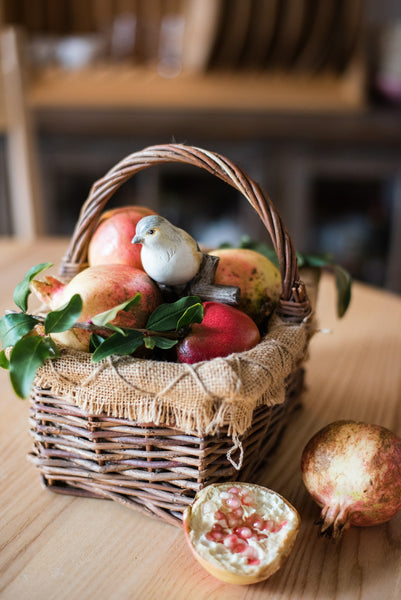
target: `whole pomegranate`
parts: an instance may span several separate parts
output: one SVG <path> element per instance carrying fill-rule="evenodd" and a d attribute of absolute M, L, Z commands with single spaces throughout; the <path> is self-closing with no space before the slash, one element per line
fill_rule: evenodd
<path fill-rule="evenodd" d="M 218 357 L 223 357 L 235 352 L 240 352 L 253 348 L 260 340 L 260 333 L 254 321 L 247 315 L 234 307 L 217 302 L 203 302 L 204 314 L 202 322 L 192 324 L 190 332 L 179 344 L 177 348 L 177 357 L 179 362 L 190 364 Z"/>
<path fill-rule="evenodd" d="M 401 508 L 401 438 L 382 426 L 352 421 L 336 421 L 326 426 L 314 435 L 303 450 L 301 461 L 301 468 L 304 484 L 314 500 L 322 507 L 321 516 L 321 532 L 335 539 L 352 525 L 361 526 L 369 526 L 383 523 L 391 519 Z"/>
<path fill-rule="evenodd" d="M 136 225 L 143 217 L 156 214 L 153 210 L 142 206 L 128 206 L 114 209 L 104 212 L 99 221 L 88 247 L 88 257 L 89 265 L 92 266 L 103 264 L 124 264 L 142 269 L 142 265 L 140 256 L 141 246 L 132 244 L 131 241 L 135 235 Z"/>
<path fill-rule="evenodd" d="M 194 503 L 185 510 L 183 522 L 186 539 L 196 559 L 211 575 L 224 582 L 243 585 L 255 583 L 265 580 L 280 568 L 292 549 L 300 526 L 300 518 L 295 508 L 279 494 L 262 486 L 243 482 L 214 484 L 209 485 L 196 494 Z"/>
<path fill-rule="evenodd" d="M 211 250 L 210 254 L 220 258 L 215 275 L 214 284 L 240 287 L 240 300 L 238 308 L 246 313 L 259 325 L 270 312 L 279 299 L 281 291 L 281 279 L 280 272 L 268 258 L 256 251 L 249 249 L 230 249 Z"/>
<path fill-rule="evenodd" d="M 74 294 L 80 294 L 83 302 L 83 309 L 79 320 L 83 322 L 88 321 L 97 314 L 108 310 L 128 300 L 138 292 L 142 294 L 140 301 L 127 309 L 119 312 L 116 318 L 111 322 L 114 326 L 140 328 L 144 327 L 150 314 L 162 303 L 161 293 L 157 285 L 144 272 L 139 269 L 125 265 L 99 265 L 85 269 L 76 275 L 69 283 L 65 284 L 53 277 L 46 277 L 44 282 L 35 280 L 31 282 L 31 289 L 40 300 L 54 310 L 66 304 Z M 52 337 L 59 342 L 76 349 L 89 351 L 90 332 L 82 329 L 74 328 L 61 333 L 53 333 Z"/>

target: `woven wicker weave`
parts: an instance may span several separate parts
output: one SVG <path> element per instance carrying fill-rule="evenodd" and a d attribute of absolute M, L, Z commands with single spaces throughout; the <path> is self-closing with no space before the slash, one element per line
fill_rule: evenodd
<path fill-rule="evenodd" d="M 303 365 L 298 365 L 282 382 L 286 400 L 276 406 L 258 405 L 253 414 L 252 426 L 233 442 L 228 426 L 222 426 L 211 435 L 183 431 L 171 425 L 138 422 L 105 414 L 91 414 L 74 404 L 74 398 L 51 392 L 47 387 L 34 386 L 31 399 L 31 432 L 35 442 L 31 458 L 41 472 L 44 484 L 56 492 L 112 499 L 127 506 L 177 525 L 181 525 L 182 512 L 200 488 L 216 481 L 240 479 L 251 480 L 257 469 L 275 445 L 293 410 L 299 403 L 299 396 L 303 386 Z M 88 245 L 101 213 L 109 199 L 121 185 L 136 173 L 151 166 L 171 162 L 185 163 L 205 169 L 240 191 L 253 207 L 265 225 L 280 261 L 282 292 L 277 313 L 284 323 L 303 323 L 310 314 L 311 309 L 304 285 L 299 279 L 296 256 L 290 237 L 271 201 L 248 175 L 224 157 L 201 149 L 179 145 L 152 146 L 127 157 L 94 184 L 83 207 L 70 244 L 61 265 L 60 274 L 68 279 L 87 266 Z"/>

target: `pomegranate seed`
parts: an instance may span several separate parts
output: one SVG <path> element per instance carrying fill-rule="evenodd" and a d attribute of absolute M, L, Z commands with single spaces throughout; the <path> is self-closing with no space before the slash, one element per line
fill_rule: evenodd
<path fill-rule="evenodd" d="M 230 515 L 227 515 L 227 522 L 228 526 L 234 529 L 235 528 L 240 526 L 242 522 L 241 518 L 239 518 L 232 514 L 228 514 Z"/>
<path fill-rule="evenodd" d="M 232 549 L 237 545 L 240 540 L 239 539 L 236 535 L 232 534 L 230 534 L 226 536 L 223 541 L 225 547 L 229 548 L 227 549 Z"/>
<path fill-rule="evenodd" d="M 256 549 L 248 545 L 245 551 L 244 550 L 244 554 L 247 558 L 252 559 L 257 557 L 257 554 Z"/>
<path fill-rule="evenodd" d="M 252 506 L 253 504 L 251 496 L 247 493 L 244 493 L 240 495 L 241 501 L 244 506 Z"/>
<path fill-rule="evenodd" d="M 235 487 L 231 487 L 228 491 L 228 493 L 238 495 L 240 491 L 239 488 Z"/>
<path fill-rule="evenodd" d="M 240 506 L 232 511 L 232 514 L 239 518 L 242 518 L 243 516 L 243 508 Z"/>
<path fill-rule="evenodd" d="M 244 541 L 239 542 L 241 543 L 236 544 L 232 550 L 233 553 L 240 553 L 244 552 L 247 548 L 248 546 L 246 542 Z"/>
<path fill-rule="evenodd" d="M 265 525 L 263 528 L 264 530 L 269 531 L 274 531 L 276 525 L 274 521 L 270 519 L 268 519 L 267 521 L 266 519 Z"/>
<path fill-rule="evenodd" d="M 219 524 L 215 524 L 211 531 L 209 531 L 206 535 L 206 537 L 209 541 L 220 542 L 224 539 L 225 535 L 225 533 L 223 529 Z"/>
<path fill-rule="evenodd" d="M 260 564 L 260 563 L 259 559 L 256 558 L 252 559 L 248 558 L 247 563 L 249 565 L 256 566 Z"/>
<path fill-rule="evenodd" d="M 274 521 L 273 520 L 270 529 L 270 531 L 273 533 L 275 533 L 281 530 L 281 529 L 286 523 L 286 521 L 280 524 Z"/>
<path fill-rule="evenodd" d="M 252 537 L 252 530 L 249 528 L 245 526 L 244 526 L 236 529 L 235 532 L 237 535 L 243 539 L 248 539 Z"/>
<path fill-rule="evenodd" d="M 253 523 L 254 528 L 261 530 L 264 528 L 265 524 L 265 523 L 264 519 L 263 519 L 259 517 L 256 517 Z"/>
<path fill-rule="evenodd" d="M 225 526 L 227 525 L 227 520 L 226 516 L 222 511 L 218 510 L 217 510 L 214 516 L 215 516 L 215 519 L 221 524 Z"/>
<path fill-rule="evenodd" d="M 230 496 L 232 497 L 227 498 L 225 502 L 227 506 L 228 506 L 231 508 L 236 509 L 240 507 L 241 506 L 241 502 L 238 498 L 234 497 Z"/>

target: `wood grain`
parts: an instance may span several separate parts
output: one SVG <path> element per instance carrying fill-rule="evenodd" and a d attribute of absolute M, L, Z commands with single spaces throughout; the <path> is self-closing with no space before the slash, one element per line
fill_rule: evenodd
<path fill-rule="evenodd" d="M 352 528 L 337 545 L 318 537 L 314 521 L 320 512 L 304 489 L 300 476 L 299 463 L 303 447 L 314 432 L 327 423 L 340 418 L 360 419 L 385 425 L 401 436 L 401 373 L 401 297 L 356 283 L 349 312 L 341 322 L 335 318 L 335 291 L 333 279 L 325 275 L 322 279 L 318 302 L 319 325 L 331 333 L 317 333 L 311 344 L 303 408 L 296 413 L 276 452 L 259 473 L 258 482 L 275 489 L 295 505 L 301 515 L 302 526 L 293 551 L 282 569 L 264 583 L 246 587 L 223 584 L 212 578 L 195 562 L 185 543 L 183 533 L 174 527 L 140 515 L 112 502 L 59 496 L 41 488 L 37 471 L 25 458 L 31 446 L 28 430 L 28 404 L 13 396 L 6 372 L 0 371 L 1 406 L 0 433 L 1 454 L 0 529 L 0 598 L 6 600 L 84 598 L 114 599 L 129 598 L 176 600 L 191 598 L 196 600 L 281 599 L 329 600 L 378 599 L 395 600 L 401 596 L 401 513 L 385 525 L 369 528 Z M 43 240 L 33 245 L 0 238 L 0 312 L 12 307 L 12 291 L 30 266 L 42 261 L 59 261 L 67 245 L 65 240 Z"/>

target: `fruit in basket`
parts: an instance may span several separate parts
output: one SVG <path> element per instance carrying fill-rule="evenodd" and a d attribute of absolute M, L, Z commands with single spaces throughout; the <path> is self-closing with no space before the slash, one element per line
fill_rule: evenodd
<path fill-rule="evenodd" d="M 154 211 L 146 207 L 133 205 L 134 206 L 121 207 L 104 212 L 101 216 L 88 247 L 88 257 L 89 265 L 93 266 L 104 264 L 126 264 L 130 266 L 143 269 L 140 256 L 140 247 L 131 244 L 131 240 L 135 234 L 136 225 L 143 217 L 156 214 Z"/>
<path fill-rule="evenodd" d="M 194 363 L 218 357 L 223 357 L 235 352 L 241 352 L 253 348 L 260 340 L 260 332 L 253 320 L 243 312 L 231 306 L 217 302 L 203 302 L 204 314 L 202 322 L 192 324 L 189 334 L 177 345 L 177 360 L 182 363 Z"/>
<path fill-rule="evenodd" d="M 322 533 L 337 540 L 351 525 L 362 526 L 378 525 L 391 519 L 401 508 L 401 438 L 382 426 L 352 421 L 335 421 L 319 431 L 310 439 L 303 452 L 301 462 L 302 477 L 307 489 L 318 505 L 322 507 L 320 524 Z"/>
<path fill-rule="evenodd" d="M 220 258 L 214 280 L 215 284 L 234 286 L 240 287 L 240 300 L 238 308 L 246 313 L 258 324 L 269 314 L 279 299 L 281 292 L 281 279 L 280 272 L 268 258 L 256 251 L 242 248 L 215 249 L 209 253 Z"/>
<path fill-rule="evenodd" d="M 144 270 L 148 273 L 150 277 L 159 283 L 169 286 L 183 285 L 189 282 L 197 273 L 201 264 L 203 255 L 197 243 L 186 231 L 175 226 L 163 217 L 158 215 L 145 217 L 139 222 L 136 228 L 136 233 L 132 240 L 133 245 L 141 244 L 141 258 Z"/>
<path fill-rule="evenodd" d="M 300 518 L 295 508 L 279 494 L 266 488 L 252 483 L 231 483 L 211 484 L 196 494 L 194 503 L 185 510 L 183 520 L 185 535 L 190 548 L 198 562 L 210 573 L 223 582 L 243 585 L 255 583 L 265 580 L 280 568 L 292 549 L 300 526 Z"/>
<path fill-rule="evenodd" d="M 116 326 L 122 327 L 143 328 L 150 314 L 163 302 L 160 291 L 156 284 L 142 270 L 126 265 L 97 265 L 83 270 L 74 277 L 69 283 L 65 284 L 53 277 L 46 277 L 44 281 L 35 280 L 31 282 L 31 288 L 38 298 L 52 310 L 59 308 L 64 305 L 77 293 L 81 296 L 83 303 L 83 308 L 79 321 L 83 322 L 90 321 L 92 317 L 125 302 L 139 292 L 141 296 L 139 302 L 118 313 L 116 318 L 110 323 Z M 61 343 L 76 349 L 89 351 L 90 331 L 74 328 L 61 333 L 53 333 L 52 337 Z"/>

